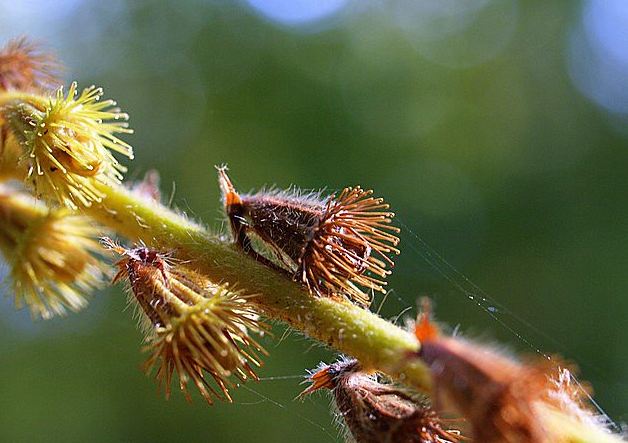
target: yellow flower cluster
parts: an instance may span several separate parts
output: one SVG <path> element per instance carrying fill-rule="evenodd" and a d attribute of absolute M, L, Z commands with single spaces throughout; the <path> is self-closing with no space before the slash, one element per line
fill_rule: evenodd
<path fill-rule="evenodd" d="M 116 137 L 117 133 L 133 133 L 128 127 L 128 115 L 120 111 L 113 100 L 102 100 L 103 90 L 92 86 L 78 93 L 76 83 L 72 83 L 66 95 L 60 87 L 52 97 L 44 97 L 37 95 L 22 95 L 6 103 L 0 110 L 9 127 L 23 147 L 23 153 L 18 164 L 27 170 L 28 181 L 32 184 L 39 197 L 75 209 L 102 201 L 103 195 L 98 189 L 98 183 L 110 185 L 121 181 L 126 168 L 113 156 L 112 150 L 133 159 L 132 147 Z"/>
<path fill-rule="evenodd" d="M 34 317 L 48 318 L 57 314 L 64 314 L 67 309 L 76 311 L 86 306 L 86 297 L 103 282 L 107 270 L 98 258 L 99 244 L 94 238 L 98 235 L 98 230 L 87 217 L 73 213 L 65 209 L 49 209 L 28 195 L 3 186 L 0 190 L 0 249 L 9 265 L 13 291 L 17 308 L 28 306 Z"/>

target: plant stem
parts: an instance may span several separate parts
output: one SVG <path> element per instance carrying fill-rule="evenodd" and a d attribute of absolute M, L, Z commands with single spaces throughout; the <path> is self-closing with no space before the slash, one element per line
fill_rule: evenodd
<path fill-rule="evenodd" d="M 416 352 L 420 345 L 413 335 L 372 313 L 343 300 L 315 297 L 285 275 L 261 264 L 209 232 L 202 226 L 158 203 L 139 197 L 122 186 L 109 186 L 98 182 L 97 187 L 106 197 L 103 202 L 84 208 L 84 212 L 100 223 L 133 241 L 140 241 L 163 251 L 171 251 L 180 259 L 188 261 L 188 265 L 216 282 L 228 282 L 250 294 L 259 294 L 252 299 L 266 316 L 283 322 L 307 335 L 359 360 L 364 368 L 383 372 L 408 385 L 429 392 L 431 385 L 430 371 L 421 360 L 408 358 L 409 352 Z M 597 426 L 587 425 L 554 408 L 546 408 L 540 418 L 552 439 L 565 443 L 620 443 L 623 439 Z M 4 169 L 6 178 L 22 179 L 23 171 L 16 167 Z"/>
<path fill-rule="evenodd" d="M 98 185 L 98 190 L 107 195 L 103 202 L 85 209 L 86 213 L 99 222 L 134 241 L 142 241 L 155 248 L 173 251 L 176 257 L 189 262 L 189 266 L 217 282 L 229 282 L 251 294 L 259 294 L 253 300 L 267 316 L 284 322 L 303 333 L 359 360 L 364 367 L 384 372 L 408 384 L 425 391 L 430 388 L 430 376 L 428 368 L 418 360 L 407 358 L 408 353 L 418 350 L 419 344 L 413 335 L 370 312 L 343 300 L 315 297 L 285 275 L 263 265 L 211 234 L 206 229 L 169 209 L 157 203 L 140 198 L 121 186 Z"/>
<path fill-rule="evenodd" d="M 141 241 L 158 249 L 173 251 L 178 258 L 189 261 L 187 265 L 217 282 L 228 282 L 249 293 L 259 295 L 251 300 L 269 317 L 280 320 L 299 331 L 359 360 L 364 368 L 381 371 L 408 385 L 429 392 L 431 385 L 430 369 L 418 359 L 407 358 L 410 352 L 416 352 L 420 345 L 414 335 L 381 318 L 377 315 L 343 300 L 315 297 L 285 275 L 259 263 L 245 254 L 211 234 L 202 226 L 158 203 L 142 199 L 120 186 L 97 185 L 106 196 L 103 203 L 84 209 L 94 219 L 133 241 Z M 557 441 L 565 443 L 619 443 L 622 439 L 597 426 L 586 425 L 558 410 L 546 408 L 540 417 L 549 434 Z"/>

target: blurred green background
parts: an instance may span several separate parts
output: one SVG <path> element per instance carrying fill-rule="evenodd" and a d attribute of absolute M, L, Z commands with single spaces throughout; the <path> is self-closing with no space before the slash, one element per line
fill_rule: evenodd
<path fill-rule="evenodd" d="M 218 230 L 223 228 L 213 164 L 228 163 L 237 186 L 244 191 L 270 185 L 336 189 L 355 184 L 371 187 L 391 202 L 404 229 L 402 250 L 381 315 L 415 315 L 415 298 L 428 294 L 436 301 L 438 318 L 469 335 L 525 353 L 559 353 L 579 364 L 583 379 L 592 382 L 598 402 L 617 422 L 628 419 L 628 272 L 628 9 L 624 0 L 558 1 L 474 0 L 305 0 L 191 1 L 0 0 L 0 39 L 26 34 L 50 46 L 67 65 L 65 80 L 100 85 L 128 111 L 136 134 L 127 138 L 137 150 L 128 178 L 140 178 L 150 167 L 160 170 L 165 195 L 176 187 L 175 204 Z M 85 312 L 33 325 L 26 312 L 15 312 L 8 297 L 0 307 L 0 442 L 43 441 L 213 441 L 340 441 L 325 394 L 294 402 L 304 370 L 335 356 L 294 332 L 279 342 L 283 329 L 276 327 L 276 340 L 264 341 L 271 353 L 260 375 L 268 380 L 235 391 L 235 403 L 207 407 L 198 397 L 189 405 L 177 391 L 169 402 L 157 395 L 155 384 L 141 373 L 140 336 L 120 287 L 99 293 Z M 492 299 L 485 302 L 464 276 L 477 284 Z"/>

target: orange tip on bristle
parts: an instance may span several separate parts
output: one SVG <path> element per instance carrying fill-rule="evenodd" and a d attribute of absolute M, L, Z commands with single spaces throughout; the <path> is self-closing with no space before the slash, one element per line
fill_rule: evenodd
<path fill-rule="evenodd" d="M 421 312 L 418 317 L 415 326 L 415 337 L 421 342 L 432 340 L 436 339 L 440 334 L 438 326 L 431 321 L 431 304 L 428 298 L 424 297 L 421 301 Z"/>
<path fill-rule="evenodd" d="M 220 189 L 221 189 L 225 203 L 225 206 L 237 205 L 242 203 L 241 199 L 239 195 L 236 191 L 231 181 L 226 172 L 228 168 L 225 166 L 216 167 L 218 172 Z"/>
<path fill-rule="evenodd" d="M 300 393 L 297 398 L 301 399 L 302 398 L 310 394 L 323 388 L 333 389 L 332 376 L 330 373 L 330 366 L 325 366 L 325 367 L 314 373 L 310 376 L 308 381 L 313 383 Z"/>

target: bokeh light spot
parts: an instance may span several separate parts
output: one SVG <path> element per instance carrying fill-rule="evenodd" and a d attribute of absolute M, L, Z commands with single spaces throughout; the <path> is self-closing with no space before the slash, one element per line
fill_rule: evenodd
<path fill-rule="evenodd" d="M 590 0 L 582 8 L 581 22 L 572 32 L 569 43 L 569 69 L 572 80 L 581 93 L 602 107 L 612 112 L 622 114 L 628 114 L 628 91 L 626 87 L 628 80 L 628 3 L 621 0 Z"/>
<path fill-rule="evenodd" d="M 312 24 L 328 18 L 337 13 L 345 7 L 349 0 L 247 0 L 248 4 L 259 13 L 272 21 L 285 25 L 292 26 L 298 26 Z"/>
<path fill-rule="evenodd" d="M 452 68 L 466 68 L 478 65 L 495 57 L 504 50 L 514 34 L 518 20 L 518 2 L 514 0 L 475 0 L 471 1 L 451 0 L 426 0 L 418 2 L 409 0 L 397 0 L 389 12 L 394 23 L 406 33 L 408 39 L 422 56 L 435 63 Z"/>

